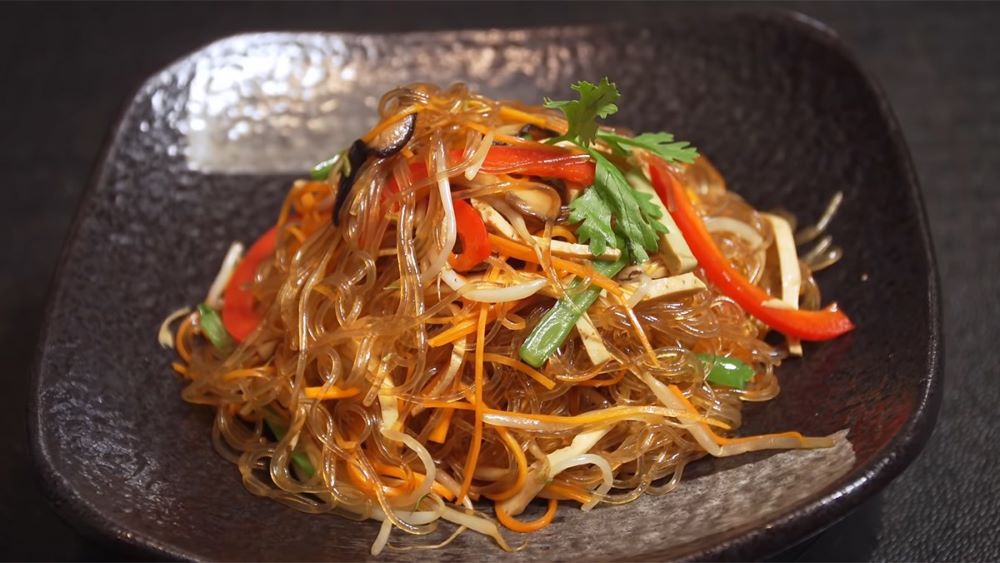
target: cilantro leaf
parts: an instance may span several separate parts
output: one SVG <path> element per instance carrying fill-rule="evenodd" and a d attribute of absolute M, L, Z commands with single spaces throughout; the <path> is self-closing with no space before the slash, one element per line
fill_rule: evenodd
<path fill-rule="evenodd" d="M 654 230 L 665 233 L 669 232 L 666 226 L 657 220 L 663 215 L 662 210 L 660 206 L 653 202 L 654 194 L 646 193 L 631 188 L 643 214 L 647 217 Z"/>
<path fill-rule="evenodd" d="M 666 132 L 652 133 L 644 133 L 632 138 L 627 137 L 604 131 L 600 131 L 597 137 L 606 142 L 618 151 L 625 152 L 628 146 L 641 148 L 649 151 L 668 162 L 678 161 L 692 164 L 698 156 L 697 149 L 691 146 L 685 141 L 674 142 L 674 136 Z"/>
<path fill-rule="evenodd" d="M 596 189 L 587 189 L 582 195 L 571 202 L 569 220 L 573 223 L 581 223 L 577 230 L 577 236 L 580 243 L 589 243 L 591 253 L 596 256 L 603 254 L 608 247 L 618 248 L 611 222 L 612 211 Z"/>
<path fill-rule="evenodd" d="M 547 108 L 561 110 L 566 116 L 568 124 L 568 130 L 566 134 L 556 140 L 570 140 L 585 148 L 589 146 L 596 138 L 598 129 L 597 118 L 605 118 L 617 112 L 618 108 L 615 102 L 619 99 L 620 94 L 615 85 L 605 77 L 596 84 L 585 81 L 580 81 L 570 87 L 580 95 L 578 100 L 552 100 L 546 97 L 543 104 Z"/>
<path fill-rule="evenodd" d="M 609 146 L 616 155 L 626 155 L 635 147 L 647 150 L 668 161 L 693 162 L 698 155 L 696 150 L 685 142 L 674 142 L 673 136 L 667 133 L 647 133 L 631 138 L 600 130 L 597 121 L 617 112 L 620 94 L 615 85 L 605 77 L 596 84 L 582 80 L 570 87 L 579 94 L 579 99 L 556 101 L 546 98 L 544 107 L 561 110 L 565 114 L 568 126 L 566 134 L 548 142 L 570 141 L 587 151 L 596 163 L 594 183 L 583 195 L 571 204 L 570 222 L 579 223 L 578 234 L 581 242 L 589 242 L 593 255 L 600 255 L 608 248 L 619 248 L 632 263 L 644 262 L 659 246 L 659 233 L 666 232 L 667 228 L 657 220 L 663 215 L 660 208 L 650 200 L 652 196 L 636 192 L 627 181 L 622 171 L 592 146 L 597 139 Z"/>
<path fill-rule="evenodd" d="M 647 252 L 655 252 L 659 246 L 659 238 L 656 232 L 661 232 L 664 226 L 654 227 L 653 223 L 659 223 L 643 211 L 653 207 L 649 200 L 638 197 L 636 192 L 628 183 L 623 173 L 601 153 L 593 149 L 589 149 L 592 158 L 596 161 L 595 180 L 593 185 L 588 191 L 596 190 L 612 212 L 615 220 L 613 230 L 624 239 L 625 249 L 631 262 L 638 263 L 648 260 L 649 256 Z"/>

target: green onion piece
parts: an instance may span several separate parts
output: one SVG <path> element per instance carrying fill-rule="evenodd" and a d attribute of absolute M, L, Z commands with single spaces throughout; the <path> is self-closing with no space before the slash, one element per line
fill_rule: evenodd
<path fill-rule="evenodd" d="M 308 477 L 315 475 L 316 471 L 308 457 L 304 452 L 296 451 L 291 454 L 291 459 L 294 465 Z M 279 419 L 268 411 L 264 417 L 265 423 L 278 440 L 280 441 L 286 433 L 286 429 L 281 423 Z"/>
<path fill-rule="evenodd" d="M 755 375 L 753 368 L 737 358 L 726 357 L 709 354 L 697 354 L 699 359 L 702 363 L 712 366 L 707 378 L 710 383 L 740 389 L 745 389 L 746 385 Z"/>
<path fill-rule="evenodd" d="M 225 351 L 230 349 L 234 346 L 234 342 L 225 327 L 218 313 L 206 304 L 197 305 L 200 316 L 200 325 L 203 333 L 209 340 L 215 348 L 221 351 Z"/>
<path fill-rule="evenodd" d="M 601 288 L 592 285 L 580 290 L 583 280 L 578 278 L 567 287 L 567 295 L 560 299 L 544 316 L 521 346 L 519 352 L 523 361 L 536 368 L 541 367 L 545 362 L 563 343 L 583 313 L 587 311 L 601 293 Z M 615 262 L 599 261 L 593 262 L 594 270 L 600 274 L 609 277 L 616 275 L 627 263 L 626 259 L 622 258 Z"/>
<path fill-rule="evenodd" d="M 341 152 L 332 157 L 321 162 L 313 166 L 310 171 L 311 178 L 318 181 L 325 180 L 329 177 L 334 168 L 339 164 L 342 159 L 343 155 Z"/>

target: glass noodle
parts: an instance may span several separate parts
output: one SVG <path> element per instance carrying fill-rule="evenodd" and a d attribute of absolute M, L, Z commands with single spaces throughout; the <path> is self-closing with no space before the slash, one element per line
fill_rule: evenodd
<path fill-rule="evenodd" d="M 340 210 L 335 205 L 343 168 L 336 168 L 327 180 L 295 181 L 277 218 L 274 251 L 256 266 L 250 285 L 260 324 L 232 348 L 220 350 L 202 338 L 198 314 L 189 315 L 177 329 L 178 369 L 186 379 L 183 400 L 215 408 L 212 441 L 222 456 L 237 465 L 248 490 L 302 511 L 384 521 L 372 551 L 391 545 L 391 530 L 426 536 L 448 521 L 451 530 L 470 529 L 493 537 L 502 548 L 511 549 L 496 523 L 520 532 L 546 526 L 551 516 L 523 523 L 515 518 L 535 500 L 540 515 L 546 506 L 622 504 L 646 494 L 665 494 L 679 485 L 685 466 L 705 455 L 728 455 L 756 449 L 827 446 L 830 440 L 791 433 L 736 439 L 743 401 L 767 401 L 780 391 L 774 371 L 788 353 L 763 341 L 767 328 L 709 283 L 703 289 L 632 302 L 606 291 L 586 312 L 610 358 L 596 366 L 577 328 L 541 368 L 528 367 L 518 356 L 519 347 L 556 299 L 570 292 L 574 276 L 548 251 L 553 239 L 575 244 L 577 226 L 568 222 L 565 206 L 583 187 L 483 165 L 494 145 L 553 150 L 522 133 L 531 130 L 565 134 L 568 125 L 562 114 L 536 106 L 493 100 L 457 84 L 443 90 L 429 84 L 414 84 L 385 93 L 379 105 L 380 121 L 364 141 L 416 114 L 413 135 L 395 155 L 364 160 Z M 704 156 L 691 165 L 671 164 L 702 218 L 716 218 L 711 238 L 738 272 L 773 295 L 779 295 L 781 280 L 771 248 L 775 238 L 764 216 L 728 189 L 718 173 Z M 448 257 L 463 245 L 458 206 L 483 201 L 511 224 L 513 241 L 535 252 L 535 263 L 496 251 L 470 271 L 454 272 Z M 705 379 L 710 368 L 697 354 L 736 358 L 751 366 L 755 375 L 744 390 L 712 384 Z M 509 193 L 531 189 L 561 198 L 562 209 L 555 217 L 541 218 L 510 202 Z M 612 283 L 651 283 L 664 266 L 654 257 L 649 267 L 628 267 Z M 801 307 L 819 309 L 819 289 L 803 261 Z M 566 258 L 594 282 L 600 281 L 585 258 Z M 566 147 L 570 160 L 589 161 L 587 154 Z M 410 537 L 402 545 L 412 547 L 422 543 Z"/>

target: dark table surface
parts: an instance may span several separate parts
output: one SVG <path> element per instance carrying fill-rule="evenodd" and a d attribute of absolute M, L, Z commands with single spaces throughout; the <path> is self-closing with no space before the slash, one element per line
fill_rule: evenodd
<path fill-rule="evenodd" d="M 0 4 L 0 194 L 0 363 L 3 367 L 5 408 L 0 409 L 0 424 L 9 437 L 0 466 L 0 559 L 119 559 L 127 554 L 72 530 L 55 515 L 40 492 L 27 445 L 26 408 L 29 374 L 49 283 L 77 205 L 104 140 L 121 107 L 146 77 L 194 48 L 231 33 L 259 30 L 394 31 L 663 19 L 690 6 L 658 3 L 617 4 L 602 3 L 566 4 L 343 4 Z M 943 287 L 946 363 L 945 396 L 936 430 L 920 458 L 879 495 L 816 538 L 777 557 L 787 560 L 997 560 L 1000 556 L 1000 450 L 994 444 L 998 429 L 1000 338 L 1000 226 L 1000 34 L 1000 4 L 866 4 L 795 4 L 777 6 L 801 11 L 834 27 L 885 88 L 909 143 L 924 192 Z M 750 10 L 756 5 L 740 4 L 712 8 Z"/>

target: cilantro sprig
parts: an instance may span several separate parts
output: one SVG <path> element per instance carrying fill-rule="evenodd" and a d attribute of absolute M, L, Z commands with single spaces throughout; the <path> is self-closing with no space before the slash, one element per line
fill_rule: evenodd
<path fill-rule="evenodd" d="M 586 81 L 580 81 L 570 87 L 580 95 L 578 100 L 553 100 L 546 97 L 544 101 L 544 107 L 552 109 L 559 109 L 565 114 L 568 124 L 568 130 L 566 134 L 552 141 L 569 140 L 585 148 L 589 147 L 596 137 L 598 131 L 597 118 L 605 119 L 619 110 L 615 103 L 621 96 L 614 83 L 604 77 L 597 85 Z"/>
<path fill-rule="evenodd" d="M 673 135 L 665 132 L 651 133 L 644 133 L 632 138 L 627 137 L 604 131 L 598 132 L 598 138 L 611 146 L 619 154 L 630 152 L 631 146 L 647 150 L 669 162 L 677 161 L 692 164 L 698 157 L 698 150 L 685 141 L 674 141 Z"/>
<path fill-rule="evenodd" d="M 633 189 L 620 168 L 612 161 L 627 156 L 635 149 L 648 151 L 667 161 L 693 162 L 698 155 L 696 150 L 684 142 L 678 142 L 668 133 L 647 133 L 631 138 L 600 129 L 597 119 L 604 119 L 617 112 L 620 94 L 615 85 L 605 77 L 596 84 L 580 81 L 570 87 L 580 95 L 576 100 L 545 100 L 545 107 L 561 110 L 565 114 L 568 125 L 567 133 L 548 142 L 570 141 L 583 149 L 595 160 L 595 182 L 570 204 L 570 222 L 579 224 L 576 232 L 579 242 L 588 243 L 593 255 L 600 256 L 609 248 L 620 249 L 622 254 L 617 261 L 593 261 L 594 270 L 605 276 L 615 276 L 628 262 L 639 263 L 648 259 L 650 253 L 658 249 L 660 234 L 668 230 L 659 220 L 662 215 L 661 208 L 651 200 L 652 196 Z M 593 285 L 584 286 L 584 280 L 576 279 L 562 298 L 541 318 L 519 349 L 519 356 L 529 365 L 540 367 L 564 342 L 581 316 L 598 299 L 601 289 Z M 611 150 L 612 158 L 598 149 L 600 143 Z"/>
<path fill-rule="evenodd" d="M 658 233 L 668 231 L 658 220 L 661 216 L 660 208 L 630 186 L 621 170 L 602 153 L 595 148 L 596 142 L 604 142 L 615 154 L 626 155 L 634 148 L 646 150 L 668 161 L 694 162 L 698 152 L 686 142 L 676 142 L 670 133 L 645 133 L 632 138 L 600 130 L 597 119 L 605 119 L 618 111 L 619 90 L 606 76 L 596 84 L 582 80 L 570 87 L 580 95 L 577 100 L 557 100 L 545 99 L 545 107 L 562 111 L 565 115 L 568 125 L 567 133 L 548 142 L 570 141 L 587 151 L 596 162 L 595 180 L 593 186 L 570 204 L 570 221 L 580 223 L 578 234 L 580 242 L 589 243 L 592 254 L 600 256 L 609 246 L 624 251 L 631 263 L 639 263 L 649 259 L 649 253 L 657 251 L 659 240 Z M 623 248 L 619 248 L 618 238 L 622 241 Z"/>

